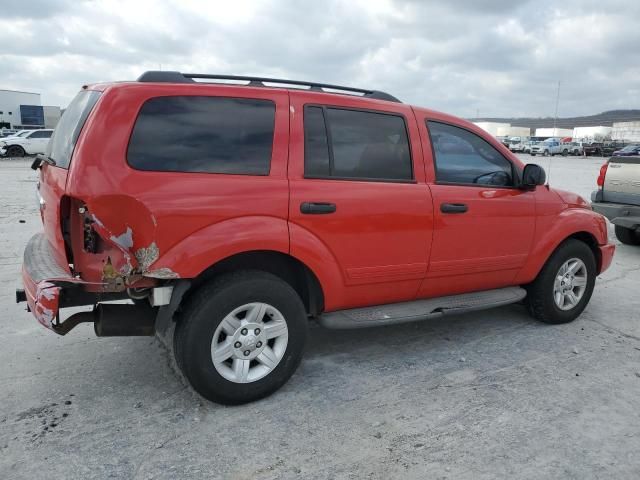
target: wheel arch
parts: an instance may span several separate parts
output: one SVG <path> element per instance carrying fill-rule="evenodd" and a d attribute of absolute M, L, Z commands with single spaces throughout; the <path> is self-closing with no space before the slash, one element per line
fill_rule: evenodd
<path fill-rule="evenodd" d="M 272 250 L 254 250 L 233 254 L 217 261 L 202 271 L 198 276 L 191 280 L 191 285 L 183 297 L 182 302 L 200 286 L 223 274 L 243 270 L 257 270 L 267 272 L 277 276 L 289 284 L 299 295 L 309 316 L 317 316 L 324 308 L 324 293 L 320 282 L 315 272 L 300 260 L 288 254 Z"/>
<path fill-rule="evenodd" d="M 590 249 L 594 255 L 596 262 L 596 267 L 598 275 L 602 269 L 602 255 L 600 250 L 598 247 L 598 242 L 596 238 L 592 233 L 585 231 L 580 231 L 570 235 L 560 242 L 559 246 L 563 243 L 570 239 L 575 239 L 581 241 L 586 244 Z"/>

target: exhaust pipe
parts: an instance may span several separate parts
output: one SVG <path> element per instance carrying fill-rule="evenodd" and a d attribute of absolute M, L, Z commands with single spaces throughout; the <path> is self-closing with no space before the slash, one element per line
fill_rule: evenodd
<path fill-rule="evenodd" d="M 80 323 L 94 323 L 95 334 L 99 337 L 128 336 L 153 336 L 155 332 L 155 324 L 157 309 L 146 302 L 138 304 L 97 304 L 92 311 L 79 312 L 72 315 L 62 323 L 53 325 L 53 330 L 60 335 L 65 335 Z"/>
<path fill-rule="evenodd" d="M 98 304 L 94 310 L 95 317 L 94 326 L 94 331 L 98 337 L 129 336 L 153 336 L 155 331 L 156 310 L 147 303 L 133 305 L 127 304 Z"/>

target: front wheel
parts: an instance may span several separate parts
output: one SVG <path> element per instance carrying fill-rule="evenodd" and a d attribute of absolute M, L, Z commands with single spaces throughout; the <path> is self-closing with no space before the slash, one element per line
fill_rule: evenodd
<path fill-rule="evenodd" d="M 580 315 L 588 303 L 592 294 L 595 283 L 596 271 L 596 262 L 594 254 L 588 245 L 576 239 L 569 239 L 558 247 L 548 260 L 535 280 L 527 286 L 528 294 L 526 298 L 526 304 L 531 315 L 540 321 L 551 324 L 559 324 L 571 322 Z"/>
<path fill-rule="evenodd" d="M 545 150 L 544 152 L 544 156 L 549 156 L 550 153 L 549 150 Z"/>
<path fill-rule="evenodd" d="M 7 148 L 6 152 L 6 156 L 9 157 L 21 157 L 25 156 L 26 152 L 25 152 L 24 148 L 18 145 L 12 145 Z"/>
<path fill-rule="evenodd" d="M 640 245 L 640 233 L 628 228 L 623 227 L 615 224 L 615 234 L 618 240 L 622 243 L 628 245 L 633 245 L 635 246 Z"/>
<path fill-rule="evenodd" d="M 295 290 L 280 278 L 271 274 L 259 271 L 245 271 L 224 275 L 203 286 L 188 300 L 177 326 L 174 338 L 174 349 L 177 363 L 195 390 L 207 399 L 224 404 L 242 404 L 265 397 L 280 388 L 294 373 L 301 360 L 307 334 L 307 317 L 303 304 Z"/>

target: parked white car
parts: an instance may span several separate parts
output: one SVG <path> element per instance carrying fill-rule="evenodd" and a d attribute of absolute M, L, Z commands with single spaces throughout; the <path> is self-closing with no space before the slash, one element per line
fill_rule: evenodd
<path fill-rule="evenodd" d="M 53 132 L 53 129 L 42 129 L 38 130 L 32 130 L 25 133 L 20 132 L 20 136 L 4 138 L 0 140 L 0 156 L 13 157 L 21 157 L 27 155 L 35 155 L 40 153 L 44 153 Z"/>

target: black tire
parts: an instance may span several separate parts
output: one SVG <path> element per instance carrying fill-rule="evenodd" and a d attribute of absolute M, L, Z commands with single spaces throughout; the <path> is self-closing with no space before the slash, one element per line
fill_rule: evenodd
<path fill-rule="evenodd" d="M 230 405 L 247 403 L 267 396 L 280 388 L 293 375 L 301 360 L 307 336 L 308 322 L 304 306 L 296 291 L 279 277 L 265 272 L 248 270 L 223 275 L 202 286 L 187 299 L 177 324 L 174 336 L 174 351 L 176 362 L 195 390 L 205 398 L 218 403 Z M 263 302 L 273 306 L 281 312 L 286 322 L 288 331 L 288 339 L 284 355 L 275 368 L 263 377 L 250 383 L 237 383 L 226 379 L 214 367 L 211 354 L 212 339 L 217 328 L 226 315 L 242 305 L 255 302 Z"/>
<path fill-rule="evenodd" d="M 565 149 L 562 152 L 562 156 L 567 156 L 569 152 L 567 151 L 569 150 Z"/>
<path fill-rule="evenodd" d="M 531 156 L 535 157 L 536 155 L 536 153 L 530 153 Z"/>
<path fill-rule="evenodd" d="M 615 226 L 615 234 L 618 240 L 622 243 L 628 245 L 633 245 L 635 246 L 640 245 L 640 234 L 637 232 L 631 229 L 616 225 Z"/>
<path fill-rule="evenodd" d="M 587 244 L 575 239 L 569 239 L 559 246 L 547 261 L 535 280 L 526 287 L 528 292 L 525 303 L 531 316 L 540 321 L 550 324 L 561 324 L 571 322 L 580 315 L 590 300 L 595 283 L 596 271 L 596 260 L 593 252 Z M 554 301 L 554 283 L 561 266 L 568 260 L 573 258 L 579 258 L 584 264 L 587 271 L 587 284 L 581 300 L 570 310 L 561 310 Z"/>
<path fill-rule="evenodd" d="M 544 151 L 544 156 L 549 156 L 550 154 L 551 153 L 547 150 Z"/>
<path fill-rule="evenodd" d="M 18 145 L 12 145 L 6 148 L 6 156 L 9 157 L 21 157 L 25 156 L 26 152 L 25 152 L 24 148 Z"/>

